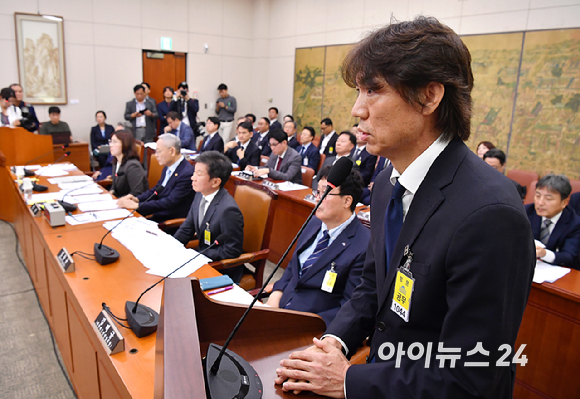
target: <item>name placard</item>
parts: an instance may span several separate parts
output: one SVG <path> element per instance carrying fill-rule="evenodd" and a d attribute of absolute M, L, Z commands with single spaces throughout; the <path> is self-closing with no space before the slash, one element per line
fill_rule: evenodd
<path fill-rule="evenodd" d="M 58 253 L 56 256 L 56 258 L 59 264 L 63 271 L 63 273 L 67 273 L 74 272 L 75 270 L 75 266 L 74 261 L 66 248 L 63 247 Z"/>
<path fill-rule="evenodd" d="M 103 309 L 97 317 L 93 324 L 93 327 L 105 349 L 111 355 L 124 351 L 124 339 L 123 337 L 108 314 Z"/>

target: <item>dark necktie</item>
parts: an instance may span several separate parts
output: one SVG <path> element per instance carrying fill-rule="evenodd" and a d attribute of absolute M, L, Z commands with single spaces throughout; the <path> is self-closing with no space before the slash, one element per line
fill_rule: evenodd
<path fill-rule="evenodd" d="M 276 171 L 279 171 L 281 167 L 281 164 L 283 160 L 281 157 L 278 157 L 276 165 Z"/>
<path fill-rule="evenodd" d="M 202 149 L 205 149 L 210 140 L 209 139 L 210 136 L 207 136 L 204 141 Z"/>
<path fill-rule="evenodd" d="M 393 188 L 390 201 L 385 216 L 385 234 L 386 256 L 386 267 L 388 272 L 390 261 L 402 227 L 403 221 L 403 214 L 402 197 L 406 190 L 398 181 Z"/>
<path fill-rule="evenodd" d="M 549 219 L 544 220 L 544 226 L 541 230 L 540 235 L 540 241 L 546 246 L 548 242 L 550 237 L 550 226 L 553 222 Z"/>
<path fill-rule="evenodd" d="M 207 201 L 206 200 L 204 197 L 202 197 L 200 203 L 198 215 L 198 223 L 201 231 L 202 228 L 202 224 L 205 214 L 205 209 Z"/>
<path fill-rule="evenodd" d="M 326 230 L 316 246 L 314 251 L 307 259 L 302 266 L 299 274 L 300 278 L 320 257 L 327 248 L 329 241 L 329 235 L 328 230 Z"/>
<path fill-rule="evenodd" d="M 359 150 L 358 148 L 355 152 L 354 160 L 357 161 L 359 157 L 361 152 L 360 148 Z"/>
<path fill-rule="evenodd" d="M 306 148 L 307 147 L 302 146 L 301 149 L 300 155 L 303 156 L 304 156 L 304 155 Z"/>

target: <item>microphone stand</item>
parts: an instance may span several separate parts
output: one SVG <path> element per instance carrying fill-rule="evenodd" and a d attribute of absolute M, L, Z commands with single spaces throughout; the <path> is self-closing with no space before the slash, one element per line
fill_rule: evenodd
<path fill-rule="evenodd" d="M 42 158 L 47 155 L 55 152 L 59 150 L 57 149 L 48 152 L 29 161 L 25 163 L 24 167 L 25 177 L 30 177 L 36 175 L 33 171 L 26 169 L 26 166 L 30 164 L 32 162 L 41 158 Z M 65 144 L 61 146 L 61 147 L 63 151 L 67 148 L 68 148 L 69 144 Z"/>

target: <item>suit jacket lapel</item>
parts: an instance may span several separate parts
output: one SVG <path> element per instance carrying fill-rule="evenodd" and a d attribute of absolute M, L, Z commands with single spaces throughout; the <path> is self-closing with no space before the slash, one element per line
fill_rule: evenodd
<path fill-rule="evenodd" d="M 196 193 L 192 204 L 193 214 L 194 229 L 197 235 L 198 239 L 202 240 L 201 239 L 200 236 L 201 232 L 199 228 L 199 205 L 202 197 L 202 193 Z"/>
<path fill-rule="evenodd" d="M 222 197 L 223 197 L 223 189 L 220 189 L 212 201 L 207 208 L 202 222 L 202 224 L 204 227 L 208 220 L 210 220 L 212 216 L 216 210 Z"/>
<path fill-rule="evenodd" d="M 561 216 L 550 235 L 548 242 L 546 246 L 548 248 L 556 248 L 559 240 L 561 236 L 565 235 L 568 225 L 571 219 L 569 210 L 565 208 L 563 211 Z"/>
<path fill-rule="evenodd" d="M 177 167 L 173 173 L 171 175 L 166 185 L 165 184 L 165 189 L 168 189 L 173 183 L 177 178 L 183 167 L 183 162 L 188 162 L 184 159 Z"/>

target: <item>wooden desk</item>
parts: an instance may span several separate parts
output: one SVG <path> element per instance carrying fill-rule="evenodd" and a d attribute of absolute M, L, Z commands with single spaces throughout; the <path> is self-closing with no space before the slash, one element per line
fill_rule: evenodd
<path fill-rule="evenodd" d="M 88 172 L 91 171 L 90 159 L 89 144 L 86 142 L 74 142 L 69 144 L 65 151 L 69 151 L 72 153 L 66 158 L 62 161 L 70 162 L 77 166 L 77 168 L 84 172 Z M 55 143 L 52 147 L 57 150 L 63 146 Z M 60 157 L 59 152 L 55 150 L 55 158 Z"/>
<path fill-rule="evenodd" d="M 529 360 L 525 367 L 518 366 L 514 394 L 514 399 L 559 398 L 565 399 L 578 397 L 580 393 L 580 353 L 578 349 L 580 345 L 580 271 L 572 270 L 569 274 L 554 283 L 533 284 L 516 343 L 516 349 L 522 344 L 527 344 L 524 352 Z"/>

